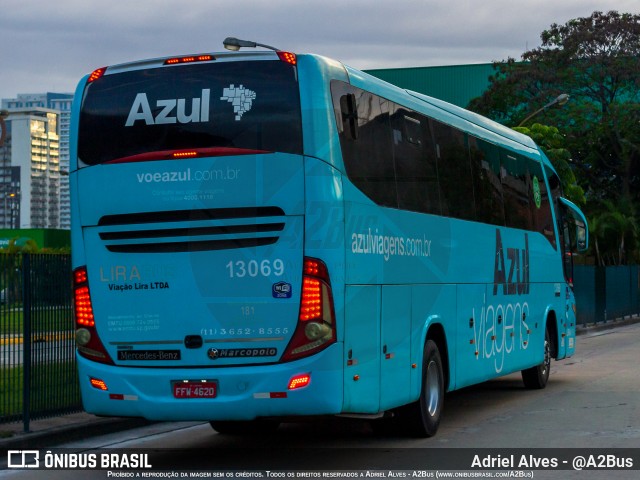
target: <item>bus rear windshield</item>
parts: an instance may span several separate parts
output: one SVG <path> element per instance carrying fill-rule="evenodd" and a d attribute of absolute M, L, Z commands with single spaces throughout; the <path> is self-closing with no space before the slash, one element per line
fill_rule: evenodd
<path fill-rule="evenodd" d="M 131 71 L 104 76 L 86 87 L 80 117 L 78 157 L 85 165 L 95 165 L 153 152 L 214 148 L 218 147 L 289 153 L 302 153 L 302 131 L 299 94 L 296 67 L 277 61 L 262 61 L 227 62 L 172 66 Z"/>

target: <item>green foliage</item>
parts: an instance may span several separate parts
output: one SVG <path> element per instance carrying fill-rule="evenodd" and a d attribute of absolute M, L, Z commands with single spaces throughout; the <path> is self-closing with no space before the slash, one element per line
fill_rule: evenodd
<path fill-rule="evenodd" d="M 565 141 L 564 136 L 560 134 L 558 128 L 535 123 L 530 127 L 514 127 L 515 130 L 532 138 L 540 147 L 551 161 L 561 180 L 565 196 L 577 205 L 584 206 L 586 202 L 584 190 L 578 185 L 576 177 L 573 170 L 570 165 L 571 159 L 571 153 L 564 147 Z"/>
<path fill-rule="evenodd" d="M 545 106 L 560 94 L 568 94 L 571 100 L 562 107 L 555 106 L 544 109 L 535 118 L 558 131 L 543 131 L 544 127 L 531 126 L 528 133 L 542 148 L 553 162 L 563 182 L 566 195 L 576 203 L 584 205 L 590 221 L 595 255 L 599 264 L 637 261 L 637 213 L 640 196 L 640 15 L 612 11 L 605 13 L 596 11 L 591 16 L 571 20 L 564 25 L 554 24 L 541 33 L 541 46 L 523 53 L 521 63 L 511 58 L 494 64 L 495 71 L 490 86 L 484 94 L 470 103 L 469 108 L 507 125 L 517 125 L 533 112 Z"/>
<path fill-rule="evenodd" d="M 627 200 L 622 199 L 615 203 L 609 200 L 602 201 L 595 212 L 589 217 L 590 232 L 594 247 L 597 264 L 602 266 L 607 265 L 620 265 L 638 262 L 639 225 L 634 205 Z"/>

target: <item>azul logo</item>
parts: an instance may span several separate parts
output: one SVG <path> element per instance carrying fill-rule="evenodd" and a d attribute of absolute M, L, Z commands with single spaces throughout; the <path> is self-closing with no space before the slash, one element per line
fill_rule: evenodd
<path fill-rule="evenodd" d="M 126 121 L 125 126 L 133 126 L 138 121 L 142 121 L 147 125 L 171 124 L 180 123 L 190 123 L 209 122 L 210 89 L 203 89 L 200 98 L 192 98 L 190 112 L 187 114 L 187 99 L 183 98 L 173 99 L 162 99 L 156 101 L 156 109 L 161 109 L 158 114 L 154 116 L 146 93 L 138 93 L 135 98 Z"/>
<path fill-rule="evenodd" d="M 502 286 L 502 293 L 505 295 L 516 295 L 529 294 L 530 290 L 529 272 L 529 258 L 528 235 L 524 233 L 524 248 L 503 248 L 500 230 L 496 230 L 496 242 L 494 272 L 494 280 L 493 295 L 497 295 L 499 286 Z M 507 256 L 508 265 L 505 261 L 505 249 Z"/>

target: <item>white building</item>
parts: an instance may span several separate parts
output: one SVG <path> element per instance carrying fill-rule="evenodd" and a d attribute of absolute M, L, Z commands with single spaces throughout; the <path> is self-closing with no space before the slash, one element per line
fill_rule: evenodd
<path fill-rule="evenodd" d="M 64 229 L 70 229 L 70 198 L 68 172 L 69 170 L 69 151 L 70 139 L 69 137 L 73 94 L 69 93 L 56 93 L 48 92 L 40 94 L 18 94 L 16 99 L 2 99 L 2 108 L 10 110 L 14 109 L 43 108 L 54 109 L 59 113 L 58 124 L 59 146 L 59 167 L 61 174 L 59 182 L 59 189 L 60 193 L 59 204 L 60 211 L 59 228 Z"/>
<path fill-rule="evenodd" d="M 5 228 L 60 228 L 60 168 L 59 151 L 60 147 L 58 123 L 59 115 L 56 110 L 43 108 L 11 108 L 5 121 L 6 135 L 4 143 L 0 148 L 0 223 Z"/>

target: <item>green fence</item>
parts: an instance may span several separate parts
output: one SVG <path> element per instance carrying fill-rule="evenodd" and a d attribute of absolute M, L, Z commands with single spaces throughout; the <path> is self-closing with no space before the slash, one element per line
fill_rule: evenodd
<path fill-rule="evenodd" d="M 574 289 L 578 311 L 578 325 L 606 322 L 615 319 L 640 314 L 639 290 L 640 284 L 639 280 L 640 270 L 638 265 L 632 266 L 614 266 L 606 267 L 584 266 L 576 266 L 574 270 Z"/>
<path fill-rule="evenodd" d="M 76 369 L 73 320 L 71 294 L 71 260 L 69 255 L 45 254 L 0 254 L 0 423 L 23 422 L 25 431 L 29 431 L 29 421 L 82 410 Z"/>

